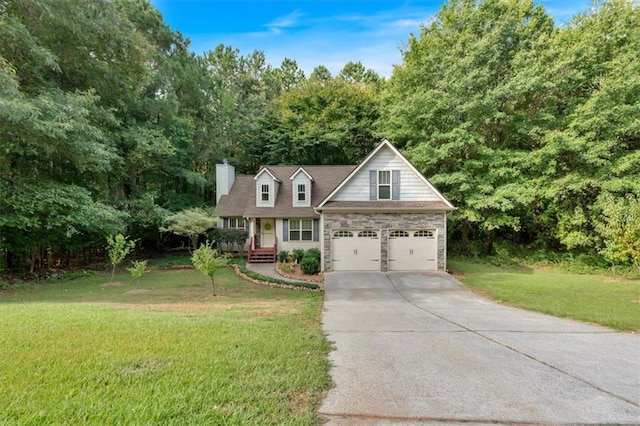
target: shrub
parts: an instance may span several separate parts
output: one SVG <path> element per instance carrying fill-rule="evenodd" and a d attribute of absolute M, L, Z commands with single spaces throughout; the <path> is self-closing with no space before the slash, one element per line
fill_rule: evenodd
<path fill-rule="evenodd" d="M 147 260 L 142 261 L 133 261 L 133 266 L 130 268 L 126 268 L 130 273 L 135 280 L 138 286 L 141 279 L 145 273 L 150 272 L 147 268 Z"/>
<path fill-rule="evenodd" d="M 317 248 L 311 248 L 307 250 L 304 256 L 311 256 L 320 260 L 321 256 L 321 253 L 319 249 Z"/>
<path fill-rule="evenodd" d="M 304 255 L 302 260 L 300 264 L 301 269 L 305 274 L 310 275 L 316 274 L 319 270 L 320 262 L 320 253 L 318 249 L 309 249 Z"/>
<path fill-rule="evenodd" d="M 305 250 L 303 249 L 297 248 L 299 249 L 293 249 L 291 257 L 292 255 L 293 260 L 299 263 L 301 262 L 305 254 Z"/>
<path fill-rule="evenodd" d="M 283 250 L 278 252 L 278 258 L 281 263 L 285 263 L 287 261 L 288 255 L 288 251 Z"/>
<path fill-rule="evenodd" d="M 291 274 L 292 273 L 295 271 L 294 266 L 295 265 L 289 264 L 281 264 L 281 269 L 283 272 Z"/>
<path fill-rule="evenodd" d="M 281 284 L 293 287 L 297 287 L 311 289 L 320 289 L 320 285 L 313 283 L 301 282 L 297 282 L 287 281 L 275 278 L 262 275 L 246 268 L 246 266 L 242 260 L 238 262 L 232 262 L 239 265 L 239 268 L 242 273 L 247 276 L 261 281 L 268 282 L 276 284 Z"/>

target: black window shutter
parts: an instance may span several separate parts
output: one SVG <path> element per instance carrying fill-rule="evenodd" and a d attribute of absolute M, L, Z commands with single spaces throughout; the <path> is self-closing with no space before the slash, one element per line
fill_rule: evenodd
<path fill-rule="evenodd" d="M 288 229 L 288 219 L 283 219 L 283 241 L 287 241 L 289 240 Z"/>
<path fill-rule="evenodd" d="M 392 173 L 392 200 L 399 200 L 400 198 L 400 170 L 393 170 Z"/>
<path fill-rule="evenodd" d="M 371 170 L 369 171 L 370 183 L 370 200 L 377 200 L 377 170 Z"/>
<path fill-rule="evenodd" d="M 313 222 L 313 241 L 319 241 L 319 219 L 314 219 Z"/>
<path fill-rule="evenodd" d="M 225 228 L 225 229 L 229 227 L 229 219 L 227 218 L 223 218 L 223 228 Z"/>

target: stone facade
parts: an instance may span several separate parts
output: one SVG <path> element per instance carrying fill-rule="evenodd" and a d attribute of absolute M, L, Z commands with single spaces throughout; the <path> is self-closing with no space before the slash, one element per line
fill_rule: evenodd
<path fill-rule="evenodd" d="M 437 229 L 437 260 L 438 270 L 444 271 L 446 267 L 446 213 L 333 213 L 324 212 L 324 224 L 323 228 L 324 242 L 323 250 L 324 254 L 324 272 L 332 272 L 332 244 L 331 233 L 336 230 L 343 229 L 364 229 L 379 230 L 381 237 L 381 271 L 386 272 L 388 268 L 388 235 L 390 230 L 405 229 Z"/>

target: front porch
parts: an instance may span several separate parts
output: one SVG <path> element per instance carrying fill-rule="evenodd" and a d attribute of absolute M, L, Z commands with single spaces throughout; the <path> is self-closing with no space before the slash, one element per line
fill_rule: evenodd
<path fill-rule="evenodd" d="M 259 239 L 254 234 L 250 239 L 248 250 L 248 254 L 247 261 L 250 263 L 275 263 L 277 256 L 277 237 L 274 238 L 274 243 L 272 247 L 259 247 Z M 258 247 L 255 246 L 257 242 Z"/>
<path fill-rule="evenodd" d="M 250 237 L 248 253 L 248 263 L 275 263 L 277 257 L 278 247 L 278 239 L 275 230 L 275 219 L 271 218 L 256 218 L 250 220 Z"/>

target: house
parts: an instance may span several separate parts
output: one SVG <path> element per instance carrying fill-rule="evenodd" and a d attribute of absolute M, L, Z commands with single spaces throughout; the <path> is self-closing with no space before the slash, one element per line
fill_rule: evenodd
<path fill-rule="evenodd" d="M 248 247 L 250 261 L 275 261 L 275 254 L 281 250 L 320 248 L 322 256 L 322 271 L 413 271 L 446 269 L 446 215 L 456 208 L 385 138 L 358 166 L 262 166 L 256 175 L 236 175 L 233 166 L 227 163 L 217 165 L 217 201 L 216 214 L 221 218 L 218 226 L 247 229 L 249 234 Z"/>

